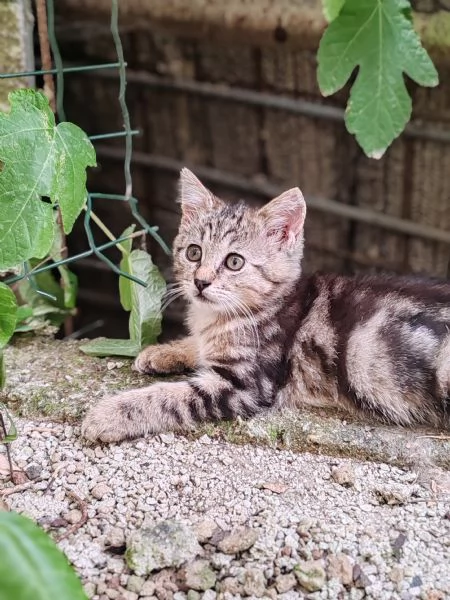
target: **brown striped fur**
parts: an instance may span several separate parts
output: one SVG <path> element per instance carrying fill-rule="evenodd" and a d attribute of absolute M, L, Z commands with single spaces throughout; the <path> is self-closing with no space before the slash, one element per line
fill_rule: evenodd
<path fill-rule="evenodd" d="M 87 414 L 83 424 L 83 435 L 89 439 L 109 442 L 169 430 L 187 429 L 202 421 L 252 416 L 270 408 L 304 404 L 340 406 L 370 413 L 387 422 L 404 425 L 419 423 L 448 426 L 450 409 L 450 283 L 381 276 L 302 275 L 303 227 L 306 209 L 300 189 L 289 190 L 260 210 L 249 208 L 245 204 L 229 205 L 216 198 L 185 168 L 181 174 L 181 197 L 183 217 L 174 246 L 174 264 L 179 287 L 174 290 L 190 299 L 188 318 L 190 337 L 169 344 L 147 347 L 137 358 L 134 368 L 147 373 L 172 373 L 190 370 L 195 372 L 183 381 L 158 383 L 105 398 Z M 242 256 L 246 262 L 240 270 L 227 269 L 226 258 L 231 252 Z M 200 261 L 189 260 L 186 249 L 194 243 L 203 253 Z"/>

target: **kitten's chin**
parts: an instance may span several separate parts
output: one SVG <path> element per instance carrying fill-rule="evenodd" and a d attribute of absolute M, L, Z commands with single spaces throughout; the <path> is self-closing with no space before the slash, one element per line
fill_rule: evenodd
<path fill-rule="evenodd" d="M 203 293 L 202 295 L 198 294 L 191 295 L 191 302 L 197 307 L 201 307 L 203 310 L 207 310 L 217 312 L 221 312 L 222 308 L 220 304 L 216 300 L 206 297 Z"/>

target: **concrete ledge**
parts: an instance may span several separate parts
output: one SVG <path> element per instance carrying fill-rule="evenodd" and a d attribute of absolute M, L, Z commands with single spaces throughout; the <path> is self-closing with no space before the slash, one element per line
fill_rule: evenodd
<path fill-rule="evenodd" d="M 450 469 L 450 435 L 424 429 L 409 430 L 396 427 L 387 427 L 373 421 L 357 419 L 346 414 L 321 410 L 305 410 L 274 412 L 248 421 L 226 422 L 205 425 L 188 436 L 198 437 L 206 434 L 233 443 L 252 443 L 288 449 L 297 452 L 311 452 L 343 457 L 348 457 L 400 465 L 428 464 Z M 7 384 L 0 397 L 16 415 L 33 418 L 44 417 L 54 421 L 78 422 L 87 407 L 96 402 L 103 394 L 150 384 L 153 379 L 139 375 L 130 369 L 131 360 L 123 359 L 100 359 L 85 356 L 79 349 L 81 342 L 64 342 L 43 338 L 21 338 L 6 350 Z"/>

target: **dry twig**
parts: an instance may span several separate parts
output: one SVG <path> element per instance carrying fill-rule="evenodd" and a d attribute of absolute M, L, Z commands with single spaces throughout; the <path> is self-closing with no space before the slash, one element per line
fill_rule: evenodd
<path fill-rule="evenodd" d="M 70 498 L 76 502 L 82 514 L 80 520 L 72 525 L 65 533 L 60 536 L 56 537 L 56 541 L 59 542 L 65 539 L 82 527 L 87 521 L 88 516 L 87 507 L 87 503 L 82 499 L 78 495 L 72 491 L 68 491 L 67 494 Z"/>

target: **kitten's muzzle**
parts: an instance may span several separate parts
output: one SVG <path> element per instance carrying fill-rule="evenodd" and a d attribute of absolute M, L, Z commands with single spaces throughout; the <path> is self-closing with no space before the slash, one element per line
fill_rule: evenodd
<path fill-rule="evenodd" d="M 194 283 L 196 287 L 200 294 L 202 293 L 204 289 L 205 289 L 212 284 L 210 283 L 212 282 L 200 279 L 194 279 Z"/>

